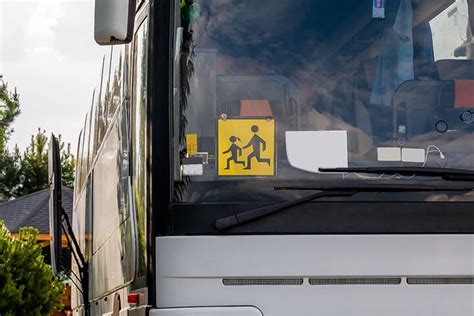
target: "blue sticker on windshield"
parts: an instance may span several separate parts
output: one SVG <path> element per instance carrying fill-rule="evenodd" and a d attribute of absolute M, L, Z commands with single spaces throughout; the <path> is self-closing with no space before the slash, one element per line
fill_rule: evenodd
<path fill-rule="evenodd" d="M 373 0 L 373 18 L 377 18 L 384 19 L 385 17 L 385 0 Z"/>

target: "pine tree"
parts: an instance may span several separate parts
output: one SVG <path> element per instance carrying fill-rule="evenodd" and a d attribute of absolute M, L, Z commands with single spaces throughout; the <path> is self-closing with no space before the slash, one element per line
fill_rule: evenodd
<path fill-rule="evenodd" d="M 21 182 L 21 155 L 17 146 L 13 151 L 8 150 L 8 148 L 4 148 L 0 153 L 0 203 L 1 203 L 19 195 L 19 190 Z"/>
<path fill-rule="evenodd" d="M 44 130 L 39 129 L 37 134 L 32 136 L 30 144 L 22 155 L 17 147 L 12 150 L 8 149 L 7 143 L 13 131 L 12 125 L 15 120 L 20 114 L 20 106 L 19 95 L 16 90 L 9 92 L 7 84 L 3 82 L 3 78 L 0 74 L 0 203 L 4 202 L 13 198 L 32 193 L 45 188 L 49 187 L 48 174 L 48 149 L 49 141 Z M 64 186 L 73 188 L 74 182 L 74 173 L 75 161 L 69 144 L 65 145 L 60 139 L 62 172 L 63 170 L 62 181 Z"/>
<path fill-rule="evenodd" d="M 39 129 L 37 134 L 32 136 L 30 144 L 25 151 L 21 154 L 17 146 L 12 152 L 6 148 L 0 153 L 0 203 L 47 188 L 49 186 L 48 175 L 48 148 L 49 142 L 44 130 Z M 75 160 L 70 148 L 70 144 L 66 145 L 60 140 L 62 175 L 62 183 L 65 187 L 73 188 L 74 184 L 74 176 Z"/>
<path fill-rule="evenodd" d="M 5 148 L 9 137 L 13 131 L 11 126 L 16 118 L 20 113 L 20 108 L 19 95 L 15 88 L 13 93 L 8 91 L 7 83 L 4 83 L 2 74 L 0 76 L 0 155 Z"/>
<path fill-rule="evenodd" d="M 18 191 L 18 196 L 29 194 L 46 188 L 49 186 L 48 175 L 48 149 L 49 141 L 44 130 L 38 129 L 38 133 L 32 136 L 30 144 L 23 154 L 20 171 L 21 177 L 21 186 Z M 74 182 L 74 173 L 75 161 L 70 149 L 70 144 L 66 145 L 60 140 L 62 175 L 62 184 L 67 187 L 73 188 Z"/>
<path fill-rule="evenodd" d="M 67 187 L 72 189 L 74 186 L 74 182 L 75 176 L 74 172 L 75 168 L 75 159 L 72 153 L 71 149 L 71 145 L 69 142 L 66 147 L 64 142 L 61 141 L 61 135 L 59 135 L 59 141 L 61 153 L 62 184 Z"/>
<path fill-rule="evenodd" d="M 32 136 L 30 144 L 25 151 L 22 158 L 21 167 L 21 182 L 20 195 L 24 195 L 41 190 L 48 187 L 48 138 L 45 132 L 39 129 L 37 134 Z"/>
<path fill-rule="evenodd" d="M 12 152 L 7 148 L 6 144 L 13 130 L 12 125 L 17 116 L 20 114 L 20 110 L 19 95 L 15 88 L 13 92 L 9 92 L 7 84 L 3 80 L 3 76 L 0 74 L 0 202 L 7 200 L 17 195 L 20 181 L 20 164 L 21 156 L 17 147 Z"/>

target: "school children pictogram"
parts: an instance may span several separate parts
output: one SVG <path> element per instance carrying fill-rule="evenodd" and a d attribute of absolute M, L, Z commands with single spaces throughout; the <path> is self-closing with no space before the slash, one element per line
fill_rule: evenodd
<path fill-rule="evenodd" d="M 227 160 L 227 162 L 225 170 L 230 170 L 230 163 L 245 165 L 245 161 L 239 161 L 238 157 L 242 156 L 242 148 L 235 144 L 237 140 L 241 141 L 240 138 L 239 138 L 235 136 L 231 136 L 229 139 L 232 144 L 229 149 L 223 152 L 223 154 L 225 154 L 230 153 L 231 155 Z"/>
<path fill-rule="evenodd" d="M 275 123 L 273 119 L 218 119 L 218 175 L 222 176 L 275 176 Z"/>

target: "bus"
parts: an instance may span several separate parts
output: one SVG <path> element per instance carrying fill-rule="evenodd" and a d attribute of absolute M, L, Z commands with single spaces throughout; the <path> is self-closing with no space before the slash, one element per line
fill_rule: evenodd
<path fill-rule="evenodd" d="M 97 44 L 108 46 L 78 142 L 73 216 L 70 230 L 61 212 L 52 212 L 53 241 L 63 223 L 72 248 L 73 315 L 240 316 L 305 316 L 309 315 L 360 316 L 435 316 L 474 315 L 474 40 L 474 0 L 259 0 L 96 0 L 94 33 Z M 53 264 L 57 263 L 60 248 L 53 242 Z"/>

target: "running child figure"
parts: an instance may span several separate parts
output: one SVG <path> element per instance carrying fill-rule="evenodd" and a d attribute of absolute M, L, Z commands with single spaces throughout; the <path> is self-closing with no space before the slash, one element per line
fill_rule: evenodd
<path fill-rule="evenodd" d="M 243 155 L 242 154 L 242 148 L 235 144 L 238 141 L 236 140 L 241 141 L 240 138 L 239 138 L 235 136 L 231 136 L 229 139 L 232 144 L 229 149 L 223 152 L 223 154 L 227 154 L 230 153 L 231 155 L 227 160 L 227 165 L 225 169 L 225 170 L 229 170 L 230 168 L 230 162 L 232 162 L 233 161 L 235 165 L 239 164 L 243 166 L 245 166 L 245 162 L 243 161 L 239 161 L 238 158 Z"/>

